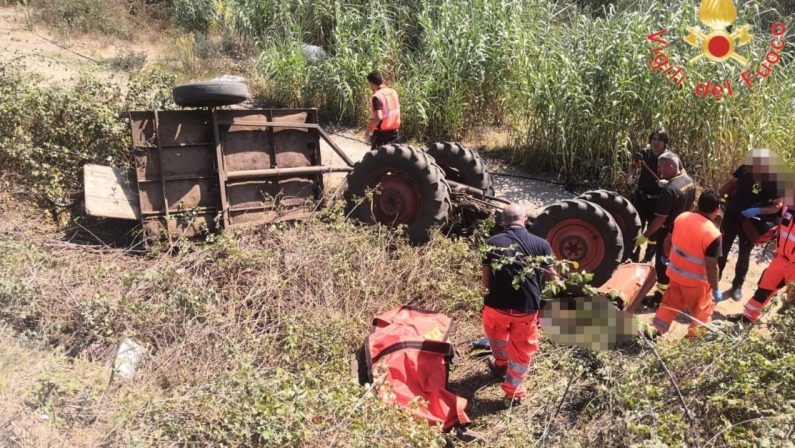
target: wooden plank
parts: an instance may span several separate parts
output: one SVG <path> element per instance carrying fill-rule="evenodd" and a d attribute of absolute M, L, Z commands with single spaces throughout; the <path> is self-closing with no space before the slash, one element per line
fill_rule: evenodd
<path fill-rule="evenodd" d="M 228 211 L 230 207 L 227 196 L 227 181 L 223 147 L 221 143 L 219 122 L 216 109 L 214 107 L 211 111 L 215 149 L 217 168 L 217 173 L 221 203 L 219 208 L 222 212 L 222 223 L 225 228 L 229 223 L 229 215 Z"/>
<path fill-rule="evenodd" d="M 137 191 L 135 186 L 131 184 L 126 171 L 122 169 L 92 164 L 88 164 L 83 167 L 84 175 L 85 210 L 88 215 L 102 217 L 135 220 L 140 219 L 140 210 Z"/>

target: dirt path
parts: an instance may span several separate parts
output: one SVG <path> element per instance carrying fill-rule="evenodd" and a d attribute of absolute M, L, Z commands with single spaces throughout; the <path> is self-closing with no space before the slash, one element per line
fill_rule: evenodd
<path fill-rule="evenodd" d="M 125 85 L 129 79 L 129 74 L 123 71 L 112 70 L 109 61 L 129 50 L 130 44 L 106 37 L 101 39 L 87 37 L 61 38 L 37 26 L 33 26 L 23 9 L 15 7 L 0 7 L 0 67 L 7 66 L 23 69 L 26 73 L 40 77 L 41 82 L 46 84 L 66 81 L 77 77 L 83 72 L 89 72 L 101 80 L 121 85 Z"/>

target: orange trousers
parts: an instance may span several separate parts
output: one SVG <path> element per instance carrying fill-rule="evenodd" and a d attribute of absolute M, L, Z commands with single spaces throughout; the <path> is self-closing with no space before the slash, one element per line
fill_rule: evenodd
<path fill-rule="evenodd" d="M 521 398 L 525 396 L 524 379 L 532 362 L 533 357 L 538 348 L 539 336 L 539 324 L 537 312 L 519 315 L 515 315 L 486 306 L 482 314 L 483 327 L 488 338 L 497 366 L 506 367 L 506 374 L 502 387 L 507 397 Z"/>
<path fill-rule="evenodd" d="M 765 296 L 760 297 L 759 291 L 745 304 L 744 316 L 752 322 L 756 322 L 761 315 L 763 307 L 767 305 L 778 290 L 786 284 L 795 280 L 795 263 L 788 260 L 782 256 L 778 256 L 773 259 L 768 267 L 763 273 L 758 284 L 758 288 L 771 292 Z"/>
<path fill-rule="evenodd" d="M 702 323 L 710 323 L 715 304 L 711 296 L 711 287 L 707 285 L 694 287 L 681 285 L 672 280 L 663 296 L 662 301 L 653 319 L 653 324 L 660 334 L 667 332 L 672 321 L 681 313 L 686 313 L 696 320 L 692 321 L 686 337 L 696 337 L 702 330 L 698 330 Z"/>

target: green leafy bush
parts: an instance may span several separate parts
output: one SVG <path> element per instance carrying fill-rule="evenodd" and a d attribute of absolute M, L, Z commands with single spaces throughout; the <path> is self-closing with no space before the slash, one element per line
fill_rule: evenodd
<path fill-rule="evenodd" d="M 131 155 L 128 129 L 122 118 L 127 110 L 141 108 L 148 109 L 173 105 L 170 92 L 174 77 L 156 67 L 140 73 L 134 78 L 125 97 L 117 86 L 105 84 L 87 75 L 83 76 L 72 85 L 38 86 L 22 73 L 7 69 L 0 72 L 0 95 L 5 99 L 0 106 L 0 161 L 7 172 L 15 174 L 20 182 L 51 203 L 66 204 L 72 195 L 80 191 L 82 184 L 82 166 L 88 162 L 121 167 L 131 166 Z"/>
<path fill-rule="evenodd" d="M 188 31 L 208 32 L 215 20 L 216 10 L 216 0 L 174 0 L 171 7 L 172 9 L 170 14 L 175 25 Z"/>

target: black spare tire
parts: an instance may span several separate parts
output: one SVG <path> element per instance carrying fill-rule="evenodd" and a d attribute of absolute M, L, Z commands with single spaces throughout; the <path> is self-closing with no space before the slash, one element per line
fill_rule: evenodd
<path fill-rule="evenodd" d="M 439 142 L 430 144 L 426 149 L 427 153 L 433 156 L 439 166 L 444 170 L 446 179 L 484 190 L 489 195 L 494 195 L 493 180 L 492 175 L 480 155 L 475 151 L 455 142 Z"/>
<path fill-rule="evenodd" d="M 190 83 L 177 86 L 173 89 L 173 97 L 176 104 L 185 107 L 211 107 L 238 104 L 248 99 L 248 90 L 246 85 L 241 82 L 225 80 L 210 80 L 210 81 Z"/>
<path fill-rule="evenodd" d="M 412 243 L 422 243 L 429 240 L 432 228 L 446 224 L 451 207 L 450 189 L 444 178 L 444 173 L 431 156 L 408 145 L 390 144 L 376 148 L 365 154 L 362 160 L 354 165 L 353 170 L 347 176 L 347 189 L 344 195 L 346 202 L 346 213 L 353 218 L 368 224 L 378 223 L 390 226 L 405 225 L 408 238 Z"/>
<path fill-rule="evenodd" d="M 590 190 L 580 195 L 578 198 L 599 205 L 613 217 L 621 231 L 624 245 L 624 249 L 623 262 L 631 256 L 635 238 L 642 230 L 642 225 L 640 217 L 635 207 L 625 198 L 616 192 L 605 190 Z"/>
<path fill-rule="evenodd" d="M 622 259 L 624 247 L 621 232 L 612 216 L 596 204 L 576 199 L 560 201 L 544 208 L 528 227 L 531 232 L 549 242 L 556 257 L 576 261 L 581 269 L 593 274 L 592 285 L 599 286 L 608 280 Z"/>

